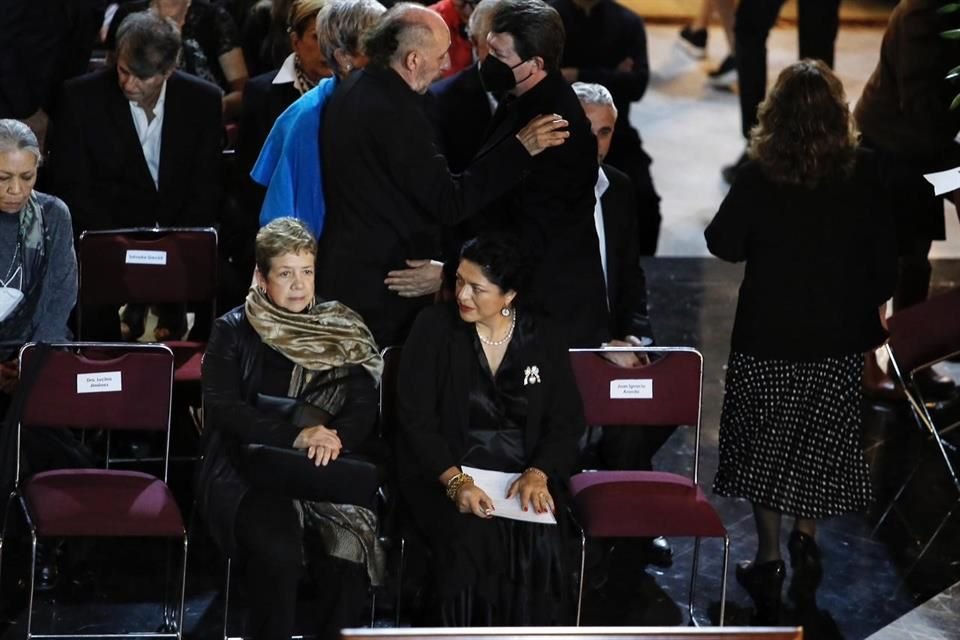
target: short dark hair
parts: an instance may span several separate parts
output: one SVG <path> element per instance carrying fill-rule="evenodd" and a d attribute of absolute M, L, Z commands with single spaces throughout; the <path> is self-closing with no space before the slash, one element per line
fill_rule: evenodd
<path fill-rule="evenodd" d="M 422 10 L 423 6 L 408 2 L 401 2 L 390 8 L 381 18 L 379 22 L 366 33 L 363 39 L 363 49 L 368 59 L 368 67 L 386 69 L 393 61 L 403 58 L 410 50 L 423 45 L 425 38 L 432 38 L 433 34 L 429 26 L 408 15 L 413 11 Z"/>
<path fill-rule="evenodd" d="M 529 266 L 525 253 L 514 236 L 501 233 L 486 233 L 469 240 L 463 244 L 460 253 L 460 260 L 468 260 L 479 266 L 485 277 L 492 283 L 499 287 L 503 293 L 511 290 L 515 291 L 519 300 L 526 289 L 529 278 Z"/>
<path fill-rule="evenodd" d="M 550 72 L 559 70 L 565 39 L 565 32 L 562 20 L 556 10 L 541 0 L 505 0 L 499 4 L 490 29 L 491 33 L 504 33 L 512 36 L 517 54 L 525 61 L 537 55 L 544 60 L 545 69 Z"/>
<path fill-rule="evenodd" d="M 124 19 L 117 30 L 116 49 L 118 55 L 124 51 L 128 52 L 127 63 L 131 72 L 138 78 L 147 78 L 170 71 L 176 67 L 181 47 L 181 37 L 178 29 L 172 20 L 161 17 L 148 10 L 131 14 Z"/>

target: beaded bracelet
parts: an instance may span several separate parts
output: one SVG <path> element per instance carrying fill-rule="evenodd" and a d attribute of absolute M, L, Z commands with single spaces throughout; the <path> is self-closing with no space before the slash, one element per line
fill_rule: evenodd
<path fill-rule="evenodd" d="M 457 495 L 460 489 L 465 485 L 473 483 L 473 478 L 468 474 L 461 472 L 456 475 L 449 480 L 446 487 L 446 496 L 452 501 L 456 502 Z"/>
<path fill-rule="evenodd" d="M 546 473 L 539 469 L 534 467 L 530 467 L 524 470 L 523 474 L 531 473 L 540 477 L 544 482 L 548 482 L 548 477 Z"/>

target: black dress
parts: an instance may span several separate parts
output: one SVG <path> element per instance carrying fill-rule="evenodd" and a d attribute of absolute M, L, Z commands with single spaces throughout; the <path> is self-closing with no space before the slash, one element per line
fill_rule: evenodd
<path fill-rule="evenodd" d="M 487 520 L 458 512 L 435 477 L 424 477 L 404 484 L 404 497 L 416 522 L 431 548 L 435 591 L 440 620 L 432 622 L 450 626 L 552 625 L 564 623 L 562 616 L 568 612 L 572 585 L 566 572 L 564 518 L 559 516 L 560 525 L 542 525 L 497 518 Z M 492 375 L 473 326 L 460 322 L 451 341 L 444 340 L 443 331 L 434 331 L 435 341 L 448 343 L 459 381 L 451 387 L 463 389 L 462 408 L 464 421 L 461 442 L 449 444 L 457 464 L 507 472 L 521 472 L 533 463 L 532 449 L 540 448 L 527 437 L 530 399 L 525 370 L 537 361 L 530 356 L 538 339 L 532 320 L 520 320 L 496 375 Z M 542 364 L 544 387 L 549 380 L 572 396 L 569 407 L 545 405 L 545 412 L 568 411 L 571 425 L 583 424 L 577 392 L 565 372 Z M 564 512 L 564 489 L 566 478 L 551 474 L 550 489 L 560 515 Z M 405 361 L 417 344 L 417 326 L 405 348 Z M 576 452 L 576 436 L 570 431 L 569 449 Z M 457 403 L 443 388 L 440 395 L 448 402 Z M 548 424 L 554 417 L 548 414 L 543 421 Z M 495 502 L 503 496 L 490 496 Z"/>

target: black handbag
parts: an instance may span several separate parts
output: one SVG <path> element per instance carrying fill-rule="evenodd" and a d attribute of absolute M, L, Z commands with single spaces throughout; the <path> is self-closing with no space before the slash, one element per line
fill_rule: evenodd
<path fill-rule="evenodd" d="M 310 403 L 291 397 L 257 394 L 256 404 L 258 408 L 283 418 L 295 426 L 301 428 L 327 424 L 332 417 L 330 413 Z"/>

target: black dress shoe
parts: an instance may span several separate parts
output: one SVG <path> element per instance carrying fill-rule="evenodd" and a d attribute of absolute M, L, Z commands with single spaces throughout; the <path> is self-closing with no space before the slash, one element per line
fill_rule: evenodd
<path fill-rule="evenodd" d="M 645 546 L 644 553 L 647 563 L 658 567 L 665 568 L 672 566 L 672 550 L 668 540 L 664 536 L 659 536 L 654 538 L 650 538 L 645 541 Z"/>
<path fill-rule="evenodd" d="M 742 562 L 736 567 L 736 578 L 738 582 L 748 593 L 754 601 L 755 608 L 754 623 L 760 626 L 775 626 L 779 625 L 782 596 L 782 588 L 786 572 L 782 559 L 758 564 L 752 561 Z"/>
<path fill-rule="evenodd" d="M 914 382 L 926 400 L 946 400 L 953 396 L 956 392 L 956 384 L 952 378 L 942 375 L 932 368 L 928 368 L 918 372 L 914 378 Z"/>
<path fill-rule="evenodd" d="M 799 609 L 809 609 L 816 606 L 816 591 L 822 579 L 822 568 L 820 551 L 813 537 L 795 529 L 791 534 L 788 543 L 788 547 L 793 574 L 791 582 L 788 588 L 788 595 Z"/>

